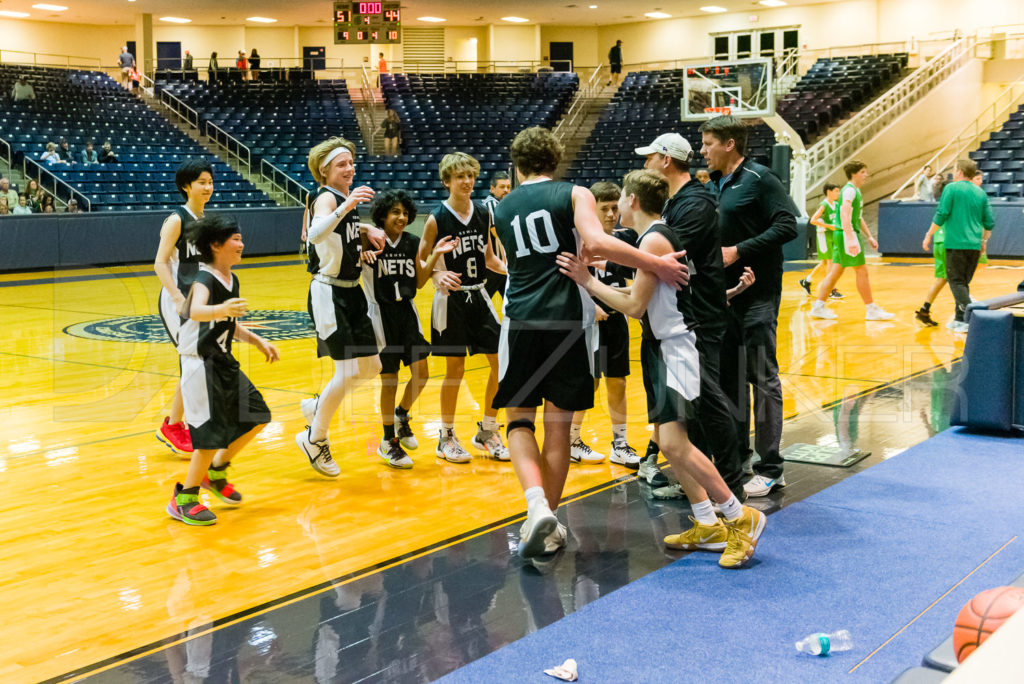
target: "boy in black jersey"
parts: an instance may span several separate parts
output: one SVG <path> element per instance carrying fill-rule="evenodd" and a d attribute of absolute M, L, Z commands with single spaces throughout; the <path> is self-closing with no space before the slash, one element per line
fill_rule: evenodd
<path fill-rule="evenodd" d="M 228 216 L 212 216 L 197 221 L 189 227 L 187 236 L 199 252 L 202 265 L 183 304 L 179 346 L 181 356 L 183 397 L 195 450 L 184 483 L 176 483 L 167 511 L 171 517 L 191 525 L 212 525 L 217 517 L 199 501 L 198 492 L 201 486 L 225 504 L 241 504 L 242 496 L 228 480 L 226 471 L 231 461 L 270 421 L 270 412 L 262 396 L 241 370 L 231 351 L 232 339 L 251 343 L 261 351 L 269 363 L 278 360 L 278 352 L 273 345 L 235 321 L 248 311 L 247 302 L 239 297 L 239 283 L 230 268 L 240 262 L 244 247 L 237 223 Z"/>
<path fill-rule="evenodd" d="M 386 244 L 380 252 L 365 252 L 362 281 L 369 304 L 369 314 L 381 351 L 381 407 L 384 435 L 377 453 L 390 466 L 397 468 L 411 468 L 413 463 L 403 448 L 417 449 L 418 443 L 411 429 L 409 411 L 427 382 L 429 374 L 427 363 L 429 348 L 424 337 L 414 301 L 417 290 L 429 280 L 437 259 L 443 254 L 451 252 L 457 244 L 457 238 L 449 236 L 438 241 L 426 263 L 420 263 L 417 256 L 420 239 L 404 230 L 416 217 L 416 207 L 410 195 L 402 190 L 389 190 L 375 196 L 371 212 L 374 224 L 386 233 Z M 403 363 L 410 368 L 411 378 L 405 388 L 401 402 L 395 406 L 399 367 Z"/>
<path fill-rule="evenodd" d="M 160 233 L 160 241 L 153 268 L 162 286 L 158 303 L 159 313 L 173 345 L 177 346 L 180 323 L 178 308 L 184 301 L 199 267 L 199 253 L 186 238 L 186 231 L 192 223 L 203 216 L 205 207 L 213 193 L 213 170 L 206 159 L 188 159 L 177 168 L 175 178 L 176 186 L 186 202 L 163 221 Z M 192 453 L 192 444 L 184 416 L 180 381 L 175 392 L 170 415 L 164 419 L 156 434 L 157 438 L 177 453 L 187 456 Z"/>
<path fill-rule="evenodd" d="M 595 363 L 595 392 L 600 377 L 604 376 L 610 417 L 612 421 L 611 462 L 636 470 L 641 460 L 627 441 L 626 378 L 629 374 L 629 328 L 626 316 L 596 300 L 595 317 L 598 335 Z M 605 232 L 634 247 L 638 236 L 632 229 L 619 226 L 618 200 L 622 190 L 614 183 L 601 181 L 592 185 L 590 189 L 597 204 L 597 213 Z M 575 463 L 601 463 L 606 456 L 591 449 L 581 438 L 581 427 L 585 412 L 579 412 L 574 416 L 570 434 L 570 460 Z M 613 287 L 625 288 L 633 277 L 633 270 L 606 260 L 591 263 L 591 271 L 600 281 Z"/>
<path fill-rule="evenodd" d="M 479 162 L 467 154 L 458 152 L 445 155 L 439 166 L 440 178 L 451 195 L 426 219 L 418 254 L 419 261 L 426 263 L 439 238 L 450 237 L 458 238 L 457 246 L 439 261 L 434 276 L 436 290 L 432 310 L 432 355 L 446 357 L 446 372 L 441 391 L 442 427 L 436 452 L 438 457 L 454 463 L 467 463 L 471 458 L 456 436 L 454 426 L 459 390 L 462 384 L 466 355 L 485 354 L 491 369 L 485 393 L 484 414 L 471 444 L 493 458 L 507 462 L 510 458 L 498 432 L 497 411 L 492 405 L 498 382 L 498 356 L 499 323 L 497 313 L 484 288 L 488 269 L 502 273 L 506 266 L 495 256 L 489 240 L 490 214 L 482 204 L 470 199 L 480 168 Z"/>

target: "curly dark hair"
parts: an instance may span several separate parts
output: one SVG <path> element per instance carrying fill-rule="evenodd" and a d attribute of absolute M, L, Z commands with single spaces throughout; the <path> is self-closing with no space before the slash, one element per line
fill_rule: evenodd
<path fill-rule="evenodd" d="M 402 189 L 389 189 L 378 193 L 375 197 L 371 206 L 371 219 L 377 227 L 384 228 L 386 219 L 392 207 L 396 204 L 402 204 L 408 215 L 408 223 L 411 224 L 417 216 L 417 208 L 412 196 L 406 191 Z"/>
<path fill-rule="evenodd" d="M 564 150 L 562 145 L 550 130 L 539 126 L 523 129 L 515 138 L 510 149 L 513 164 L 525 176 L 541 174 L 547 175 L 554 173 L 561 160 Z"/>

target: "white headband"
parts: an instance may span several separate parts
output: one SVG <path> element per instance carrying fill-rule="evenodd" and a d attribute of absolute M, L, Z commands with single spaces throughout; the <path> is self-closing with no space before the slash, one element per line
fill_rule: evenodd
<path fill-rule="evenodd" d="M 331 151 L 319 167 L 322 172 L 325 169 L 335 157 L 341 154 L 346 152 L 351 155 L 351 150 L 344 146 L 340 146 Z"/>

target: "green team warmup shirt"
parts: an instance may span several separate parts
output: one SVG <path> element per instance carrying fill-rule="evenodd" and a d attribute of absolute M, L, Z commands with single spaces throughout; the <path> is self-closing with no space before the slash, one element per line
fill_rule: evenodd
<path fill-rule="evenodd" d="M 860 230 L 863 200 L 860 190 L 850 182 L 843 187 L 835 212 L 833 224 L 836 228 L 833 235 L 833 262 L 845 267 L 853 267 L 865 265 L 865 252 Z M 841 208 L 846 201 L 850 201 L 852 208 L 851 223 L 855 238 L 861 247 L 857 256 L 850 256 L 846 251 L 845 246 L 846 236 L 843 230 L 841 214 Z"/>
<path fill-rule="evenodd" d="M 833 230 L 823 229 L 817 226 L 817 238 L 816 242 L 817 250 L 817 255 L 819 260 L 832 259 L 833 245 Z M 836 205 L 825 199 L 819 204 L 823 210 L 821 221 L 828 225 L 835 225 Z"/>
<path fill-rule="evenodd" d="M 942 226 L 945 234 L 945 249 L 956 249 L 980 250 L 983 230 L 993 230 L 994 222 L 987 194 L 968 180 L 953 182 L 945 187 L 933 220 L 936 225 Z"/>

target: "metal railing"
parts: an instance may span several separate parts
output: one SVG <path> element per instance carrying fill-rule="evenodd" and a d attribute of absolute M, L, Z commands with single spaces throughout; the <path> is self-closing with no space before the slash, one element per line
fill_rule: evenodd
<path fill-rule="evenodd" d="M 805 160 L 808 193 L 826 180 L 835 168 L 910 108 L 933 88 L 966 64 L 973 54 L 975 36 L 968 36 L 955 42 L 898 83 L 846 122 L 808 148 Z"/>
<path fill-rule="evenodd" d="M 198 112 L 189 106 L 183 101 L 170 93 L 165 87 L 160 92 L 160 101 L 173 113 L 192 128 L 199 129 L 199 124 L 200 118 Z"/>
<path fill-rule="evenodd" d="M 52 187 L 51 193 L 55 200 L 55 204 L 66 207 L 68 201 L 61 198 L 58 192 L 59 187 L 67 188 L 67 199 L 73 198 L 77 200 L 84 211 L 91 211 L 91 201 L 89 197 L 58 177 L 35 160 L 26 155 L 22 162 L 22 173 L 27 178 L 35 179 L 42 190 L 48 190 L 46 183 L 49 182 Z M 34 175 L 29 174 L 30 169 L 34 171 Z M 84 201 L 84 207 L 81 206 Z"/>
<path fill-rule="evenodd" d="M 908 199 L 916 196 L 916 181 L 924 167 L 930 167 L 936 172 L 942 172 L 951 166 L 968 151 L 978 145 L 983 137 L 1000 128 L 1012 112 L 1024 102 L 1024 74 L 1020 74 L 1016 82 L 1007 87 L 991 104 L 985 106 L 957 135 L 936 152 L 910 176 L 889 198 L 894 199 Z M 908 189 L 912 191 L 905 197 L 901 197 L 901 193 Z"/>
<path fill-rule="evenodd" d="M 563 141 L 567 137 L 578 130 L 589 113 L 591 103 L 605 64 L 601 64 L 595 68 L 585 83 L 579 88 L 569 108 L 554 129 L 554 134 L 559 141 Z"/>
<path fill-rule="evenodd" d="M 301 205 L 305 204 L 306 198 L 310 193 L 309 189 L 298 180 L 266 159 L 261 159 L 260 170 L 260 177 L 262 181 L 270 184 L 275 191 L 282 193 Z"/>
<path fill-rule="evenodd" d="M 252 173 L 252 153 L 250 148 L 239 140 L 212 122 L 207 120 L 205 123 L 205 129 L 204 133 L 212 143 L 225 150 L 229 157 L 237 159 L 238 163 L 245 168 L 248 173 Z"/>
<path fill-rule="evenodd" d="M 774 76 L 773 87 L 776 98 L 788 92 L 799 79 L 802 73 L 800 70 L 801 64 L 801 55 L 799 49 L 790 49 L 784 51 L 782 57 L 774 58 Z"/>
<path fill-rule="evenodd" d="M 8 168 L 12 167 L 13 154 L 11 144 L 6 140 L 0 137 L 0 158 L 2 158 L 6 164 Z"/>
<path fill-rule="evenodd" d="M 0 63 L 17 64 L 30 64 L 36 66 L 63 68 L 84 68 L 96 70 L 105 70 L 100 59 L 95 57 L 90 57 L 54 54 L 5 49 L 0 49 Z"/>
<path fill-rule="evenodd" d="M 372 155 L 376 153 L 377 146 L 376 142 L 377 130 L 374 113 L 374 109 L 377 103 L 376 93 L 370 80 L 370 76 L 365 64 L 360 68 L 360 92 L 362 100 L 361 106 L 356 109 L 357 116 L 361 118 L 362 127 L 367 153 Z"/>

